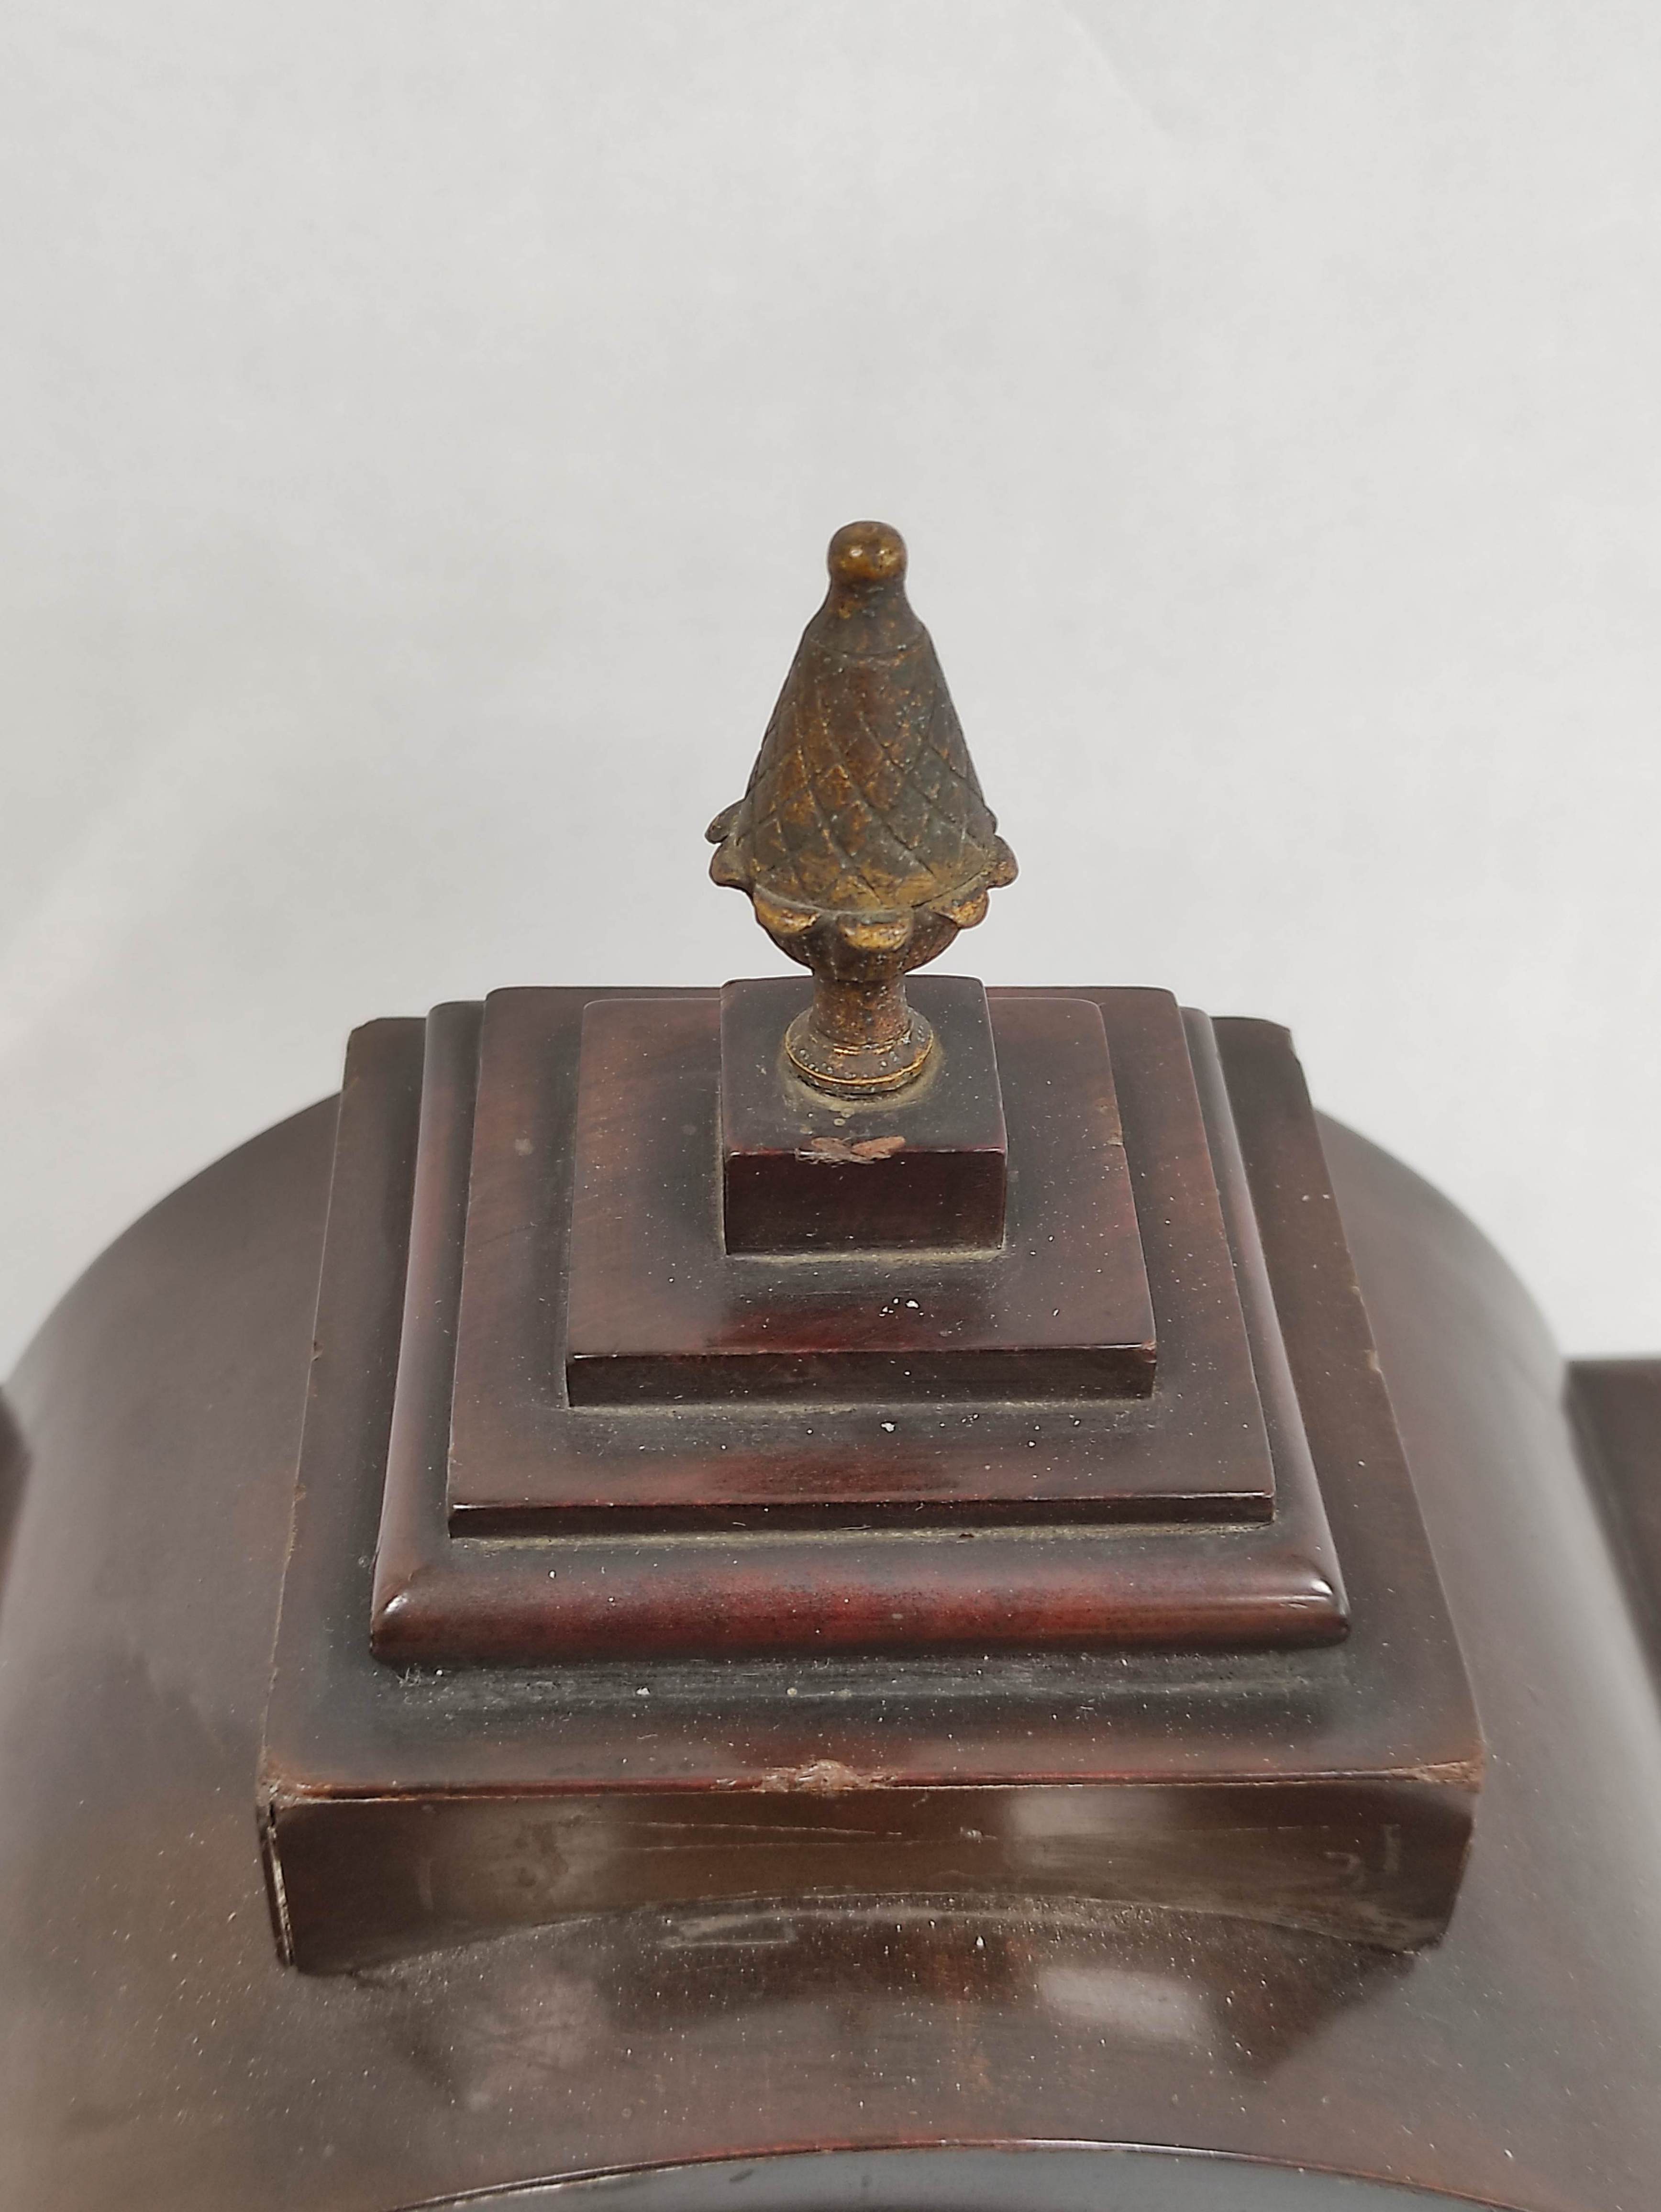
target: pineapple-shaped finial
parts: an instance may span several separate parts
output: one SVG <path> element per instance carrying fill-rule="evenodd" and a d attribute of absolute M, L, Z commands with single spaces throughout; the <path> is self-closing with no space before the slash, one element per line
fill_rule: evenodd
<path fill-rule="evenodd" d="M 797 1073 L 815 1087 L 839 1095 L 867 1097 L 899 1090 L 921 1075 L 934 1042 L 927 1023 L 907 1004 L 902 979 L 985 916 L 989 890 L 1013 880 L 1017 866 L 986 805 L 931 639 L 905 597 L 906 546 L 891 526 L 869 520 L 844 526 L 829 546 L 830 592 L 805 632 L 770 722 L 744 798 L 709 825 L 714 880 L 746 891 L 761 924 L 782 951 L 814 972 L 814 1001 L 790 1027 L 785 1047 Z"/>

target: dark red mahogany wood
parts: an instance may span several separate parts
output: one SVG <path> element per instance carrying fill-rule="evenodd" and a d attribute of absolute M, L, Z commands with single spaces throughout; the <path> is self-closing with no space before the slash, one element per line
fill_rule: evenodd
<path fill-rule="evenodd" d="M 563 1443 L 575 1465 L 553 1462 L 552 1477 L 605 1486 L 549 1494 L 550 1465 L 534 1459 L 524 1477 L 539 1511 L 511 1512 L 499 1487 L 465 1517 L 455 1502 L 462 1451 L 458 1411 L 470 1355 L 487 1438 L 517 1409 L 498 1337 L 478 1328 L 482 1310 L 512 1345 L 526 1318 L 557 1311 L 564 1190 L 553 1170 L 569 1158 L 569 1085 L 552 1085 L 575 1039 L 581 994 L 500 994 L 509 1079 L 492 1086 L 490 1018 L 482 1061 L 494 1120 L 470 1127 L 478 1009 L 440 1008 L 429 1022 L 405 1335 L 386 1477 L 373 1611 L 375 1650 L 391 1662 L 518 1662 L 604 1655 L 1146 1644 L 1230 1649 L 1328 1640 L 1344 1632 L 1342 1588 L 1287 1367 L 1229 1112 L 1204 1020 L 1195 1031 L 1215 1122 L 1227 1228 L 1183 1029 L 1169 1030 L 1156 994 L 1107 993 L 1144 1172 L 1154 1194 L 1180 1177 L 1209 1196 L 1220 1251 L 1193 1232 L 1171 1239 L 1172 1209 L 1149 1205 L 1150 1261 L 1170 1308 L 1159 1393 L 1118 1406 L 855 1408 L 721 1407 L 694 1429 L 691 1409 L 565 1412 L 532 1433 L 532 1449 Z M 1215 1456 L 1250 1468 L 1256 1451 L 1280 1470 L 1275 1519 L 1256 1526 L 1218 1527 L 1211 1498 L 1207 1525 L 1177 1533 L 1158 1523 L 1183 1511 L 1184 1480 L 1216 1481 Z M 568 1534 L 563 1552 L 477 1540 L 480 1535 Z M 493 1296 L 469 1309 L 465 1267 L 476 1251 Z M 1104 1530 L 1091 1525 L 1116 1510 L 1153 1525 Z M 480 1455 L 479 1472 L 500 1484 L 502 1463 Z M 491 1169 L 509 1161 L 506 1203 Z M 547 1273 L 532 1257 L 545 1237 Z"/>
<path fill-rule="evenodd" d="M 326 1107 L 281 1125 L 173 1195 L 110 1249 L 52 1316 L 9 1387 L 31 1468 L 0 1624 L 0 2202 L 43 2212 L 380 2212 L 516 2191 L 514 2206 L 887 2208 L 892 2212 L 1404 2212 L 1403 2191 L 1533 2212 L 1649 2212 L 1661 2178 L 1661 1926 L 1653 1876 L 1661 1815 L 1661 1722 L 1615 1563 L 1570 1449 L 1559 1361 L 1524 1294 L 1467 1222 L 1409 1172 L 1342 1130 L 1324 1133 L 1346 1227 L 1494 1753 L 1463 1887 L 1445 1941 L 1412 1958 L 1230 1916 L 1059 1898 L 781 1896 L 607 1912 L 344 1978 L 293 1974 L 274 1955 L 248 1811 L 305 1397 L 335 1115 Z M 364 1214 L 357 1285 L 374 1322 L 353 1373 L 322 1352 L 313 1383 L 342 1462 L 382 1449 L 400 1316 L 384 1284 L 405 1221 Z M 1359 1325 L 1354 1291 L 1309 1218 L 1327 1203 L 1249 1137 L 1264 1239 L 1282 1303 Z M 1287 1337 L 1317 1458 L 1353 1464 L 1377 1376 L 1311 1354 L 1294 1312 Z M 367 1604 L 368 1528 L 335 1564 L 349 1601 Z M 1342 1546 L 1370 1496 L 1360 1472 L 1332 1494 Z M 1359 1636 L 1373 1608 L 1369 1579 L 1354 1589 Z M 654 1854 L 672 1862 L 680 1837 L 662 1826 Z"/>
<path fill-rule="evenodd" d="M 1089 1002 L 1033 997 L 999 1004 L 996 1036 L 1009 1073 L 1015 1184 L 1007 1237 L 993 1255 L 931 1249 L 784 1255 L 730 1253 L 722 1241 L 713 1116 L 728 1091 L 723 1049 L 733 1031 L 708 999 L 595 1000 L 582 1026 L 565 1343 L 566 1395 L 575 1407 L 708 1404 L 746 1409 L 771 1398 L 794 1407 L 798 1435 L 819 1408 L 874 1402 L 886 1416 L 900 1403 L 983 1407 L 962 1425 L 972 1462 L 986 1403 L 1149 1396 L 1154 1382 L 1154 1320 L 1101 1014 Z M 843 1169 L 844 1190 L 903 1165 L 902 1157 Z M 876 1486 L 847 1447 L 849 1486 L 867 1506 Z M 924 1157 L 955 1170 L 978 1155 L 919 1148 Z M 838 1171 L 785 1159 L 806 1181 Z M 795 993 L 774 1000 L 773 1029 Z M 1035 1486 L 1022 1469 L 1022 1502 Z"/>
<path fill-rule="evenodd" d="M 417 1030 L 378 1029 L 354 1047 L 330 1230 L 344 1273 L 326 1264 L 318 1321 L 320 1377 L 307 1435 L 267 1747 L 267 1830 L 287 1944 L 304 1965 L 336 1966 L 494 1926 L 624 1903 L 742 1895 L 788 1877 L 791 1887 L 1090 1893 L 1249 1913 L 1409 1945 L 1440 1928 L 1456 1889 L 1479 1763 L 1475 1724 L 1353 1287 L 1302 1350 L 1311 1369 L 1350 1378 L 1351 1411 L 1326 1473 L 1345 1497 L 1360 1462 L 1366 1507 L 1351 1536 L 1365 1607 L 1346 1645 L 1255 1652 L 1250 1601 L 1238 1587 L 1260 1530 L 1189 1530 L 1128 1568 L 1110 1548 L 1157 1545 L 1153 1534 L 944 1536 L 934 1583 L 916 1564 L 919 1537 L 807 1533 L 745 1545 L 453 1540 L 442 1528 L 446 1307 L 458 1269 L 453 1218 L 468 1149 L 464 1090 L 441 1076 L 472 1048 L 476 1014 L 459 1006 L 430 1023 L 391 1461 L 425 1447 L 422 1482 L 387 1482 L 377 1578 L 437 1638 L 471 1633 L 511 1654 L 557 1624 L 614 1661 L 483 1676 L 452 1668 L 441 1644 L 418 1672 L 376 1667 L 363 1645 L 378 1462 L 352 1455 L 328 1378 L 384 1362 L 354 1334 L 398 1327 L 398 1272 L 373 1292 L 360 1272 L 368 1226 L 396 1214 L 409 1169 Z M 1123 1634 L 1114 1607 L 1167 1644 L 1221 1644 L 1222 1650 L 904 1652 L 955 1561 L 965 1606 L 995 1586 L 1034 1608 L 1035 1642 Z M 1341 1290 L 1348 1267 L 1306 1106 L 1269 1129 L 1257 1170 L 1296 1179 L 1299 1245 Z M 1301 1435 L 1279 1337 L 1256 1339 L 1277 1450 Z M 1194 1029 L 1203 1090 L 1223 1087 L 1208 1024 Z M 672 1656 L 680 1639 L 758 1654 L 745 1662 Z M 1302 1094 L 1281 1033 L 1267 1090 Z M 1263 1267 L 1241 1228 L 1244 1274 Z M 651 1840 L 666 1832 L 685 1846 L 666 1858 Z M 710 1606 L 721 1574 L 733 1577 L 725 1610 Z"/>
<path fill-rule="evenodd" d="M 449 1226 L 430 1249 L 450 1255 L 455 1237 L 465 1237 L 454 1352 L 439 1350 L 453 1398 L 447 1488 L 453 1531 L 484 1535 L 616 1528 L 631 1513 L 645 1528 L 828 1527 L 836 1520 L 921 1525 L 995 1519 L 1266 1520 L 1274 1509 L 1275 1474 L 1218 1182 L 1183 1026 L 1169 994 L 1123 991 L 1102 995 L 1141 1225 L 1146 1270 L 1163 1336 L 1159 1392 L 1138 1403 L 1081 1401 L 1049 1408 L 989 1401 L 945 1408 L 923 1401 L 800 1410 L 766 1403 L 616 1411 L 569 1405 L 559 1333 L 566 1300 L 578 1045 L 584 1009 L 596 994 L 549 990 L 497 992 L 487 1003 L 477 1051 L 464 1012 L 434 1030 L 433 1104 L 461 1158 L 433 1165 L 431 1205 Z M 1306 1620 L 1319 1504 L 1308 1540 L 1296 1531 L 1290 1570 L 1255 1576 L 1259 1598 L 1281 1586 Z M 713 1058 L 679 1102 L 694 1121 L 693 1152 L 713 1152 Z M 1009 1096 L 1017 1121 L 1036 1126 L 1043 1116 L 1042 1070 L 1015 1066 Z M 921 1308 L 927 1263 L 916 1256 L 898 1265 Z M 1265 1291 L 1251 1326 L 1275 1330 Z M 715 994 L 683 994 L 710 1018 Z M 1242 1235 L 1255 1234 L 1237 1193 Z"/>
<path fill-rule="evenodd" d="M 991 1252 L 1003 1244 L 1007 1194 L 1007 1131 L 986 993 L 977 978 L 930 976 L 912 986 L 909 998 L 931 1026 L 934 1041 L 923 1078 L 904 1090 L 861 1103 L 813 1090 L 793 1073 L 782 1046 L 786 1029 L 809 1002 L 811 990 L 789 977 L 727 983 L 721 1000 L 721 1233 L 727 1251 L 749 1253 L 953 1248 Z M 1104 1039 L 1100 1046 L 1107 1092 L 1098 1110 L 1108 1118 L 1108 1148 L 1119 1136 Z"/>

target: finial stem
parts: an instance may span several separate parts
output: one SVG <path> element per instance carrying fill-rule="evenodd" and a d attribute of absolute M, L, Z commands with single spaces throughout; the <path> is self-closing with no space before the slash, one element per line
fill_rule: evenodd
<path fill-rule="evenodd" d="M 869 980 L 849 980 L 817 973 L 813 1002 L 791 1025 L 786 1038 L 786 1053 L 798 1074 L 817 1089 L 850 1097 L 878 1097 L 908 1086 L 922 1072 L 934 1043 L 929 1024 L 910 1006 L 900 975 Z"/>
<path fill-rule="evenodd" d="M 895 976 L 862 984 L 820 975 L 816 980 L 812 1019 L 816 1034 L 836 1048 L 885 1049 L 899 1043 L 910 1030 L 911 1015 L 902 978 Z"/>

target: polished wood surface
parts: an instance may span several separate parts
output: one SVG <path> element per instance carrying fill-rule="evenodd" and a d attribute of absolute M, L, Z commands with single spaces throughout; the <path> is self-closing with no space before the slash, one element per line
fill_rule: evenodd
<path fill-rule="evenodd" d="M 1475 1231 L 1433 1191 L 1359 1139 L 1328 1127 L 1335 1188 L 1493 1753 L 1464 1884 L 1444 1942 L 1411 1958 L 1221 1915 L 1011 1899 L 742 1900 L 608 1913 L 338 1979 L 280 1968 L 267 1923 L 249 1807 L 307 1373 L 335 1116 L 322 1108 L 274 1129 L 176 1194 L 110 1249 L 52 1317 L 10 1386 L 32 1471 L 0 1620 L 0 2199 L 39 2212 L 377 2212 L 518 2189 L 522 2207 L 615 2199 L 657 2212 L 722 2204 L 1055 2207 L 1055 2212 L 1396 2212 L 1409 2188 L 1531 2212 L 1648 2212 L 1661 2172 L 1660 1739 L 1655 1698 L 1603 1526 L 1580 1478 L 1561 1406 L 1563 1369 L 1524 1293 Z M 1349 1312 L 1354 1291 L 1311 1264 L 1295 1296 Z M 1342 1407 L 1299 1375 L 1317 1449 Z M 1335 1509 L 1341 1547 L 1363 1485 Z M 1317 1200 L 1287 1183 L 1283 1216 Z"/>
<path fill-rule="evenodd" d="M 1203 1110 L 1188 1034 L 1163 993 L 1080 994 L 1108 1019 L 1129 1149 L 1151 1201 L 1142 1217 L 1163 1352 L 1158 1398 L 1067 1404 L 824 1407 L 809 1424 L 792 1405 L 572 1409 L 558 1388 L 557 1336 L 569 1205 L 575 1049 L 587 993 L 500 993 L 486 1006 L 481 1054 L 476 1008 L 441 1007 L 429 1020 L 398 1398 L 387 1450 L 361 1470 L 381 1497 L 373 1609 L 376 1652 L 391 1662 L 531 1663 L 628 1652 L 660 1656 L 1087 1645 L 1244 1649 L 1330 1642 L 1346 1632 L 1342 1581 L 1290 1375 L 1222 1075 L 1203 1018 L 1193 1035 L 1210 1102 Z M 357 1290 L 342 1297 L 328 1373 L 356 1372 L 348 1339 L 368 1308 Z M 587 1502 L 594 1516 L 569 1553 L 547 1557 L 502 1537 L 550 1539 Z M 1375 1487 L 1404 1483 L 1386 1406 L 1378 1406 Z M 687 1540 L 718 1503 L 726 1540 Z M 1343 1359 L 1365 1370 L 1371 1348 L 1351 1331 Z M 1314 1141 L 1307 1100 L 1288 1054 L 1306 1142 Z M 566 1468 L 575 1456 L 589 1492 L 574 1497 Z M 420 1032 L 409 1024 L 396 1050 L 417 1057 Z M 366 1200 L 374 1219 L 407 1200 Z"/>
<path fill-rule="evenodd" d="M 1010 1221 L 991 1252 L 950 1250 L 944 1237 L 908 1237 L 909 1253 L 734 1254 L 721 1236 L 715 1115 L 728 1090 L 719 1008 L 711 1000 L 595 1000 L 584 1012 L 565 1325 L 566 1391 L 572 1406 L 703 1404 L 730 1408 L 739 1434 L 725 1435 L 709 1504 L 743 1495 L 743 1478 L 731 1465 L 747 1410 L 769 1399 L 796 1407 L 931 1407 L 952 1413 L 962 1443 L 951 1484 L 918 1485 L 907 1467 L 888 1474 L 896 1504 L 974 1496 L 986 1404 L 1147 1397 L 1154 1388 L 1155 1322 L 1101 1012 L 1084 1000 L 999 997 L 993 1016 L 1013 1150 Z M 788 1158 L 795 1176 L 843 1179 L 825 1197 L 861 1199 L 860 1177 L 908 1175 L 906 1154 L 841 1168 Z M 883 1486 L 863 1471 L 868 1450 L 837 1451 L 862 1510 L 880 1503 Z M 794 1452 L 774 1452 L 801 1498 L 823 1497 L 825 1474 L 803 1479 Z M 1170 1193 L 1163 1218 L 1171 1241 L 1204 1232 Z M 1003 1488 L 1024 1513 L 1036 1483 L 1030 1455 Z M 1204 1486 L 1232 1518 L 1229 1474 Z M 1057 1486 L 1073 1507 L 1088 1494 L 1077 1478 Z M 974 1152 L 934 1152 L 948 1169 L 975 1162 Z M 867 1423 L 879 1457 L 886 1432 Z M 1244 1364 L 1243 1328 L 1235 1343 L 1235 1367 Z M 1273 1492 L 1265 1464 L 1263 1511 Z"/>
<path fill-rule="evenodd" d="M 795 1076 L 782 1048 L 782 1036 L 805 1002 L 804 988 L 788 978 L 748 979 L 723 987 L 720 1009 L 721 1234 L 729 1254 L 952 1249 L 990 1255 L 1004 1244 L 1007 1189 L 1007 1134 L 991 1022 L 984 987 L 975 978 L 935 976 L 912 989 L 936 1039 L 926 1078 L 897 1093 L 867 1102 L 837 1098 L 811 1088 Z M 1120 1141 L 1116 1108 L 1110 1089 L 1096 1109 L 1109 1119 L 1108 1146 Z"/>
<path fill-rule="evenodd" d="M 1092 1224 L 1122 1236 L 1129 1250 L 1106 1261 L 1081 1237 L 1077 1199 L 1045 1165 L 1050 1089 L 1066 1062 L 1013 1062 L 1026 1194 L 978 1313 L 972 1302 L 988 1272 L 960 1261 L 936 1279 L 922 1259 L 904 1263 L 909 1286 L 897 1302 L 859 1271 L 794 1267 L 786 1281 L 757 1267 L 747 1334 L 757 1335 L 783 1294 L 835 1312 L 851 1280 L 872 1308 L 902 1306 L 880 1320 L 887 1341 L 919 1351 L 926 1341 L 904 1299 L 931 1292 L 971 1304 L 954 1318 L 1017 1334 L 1035 1306 L 1039 1324 L 1053 1325 L 1051 1239 L 1083 1274 L 1112 1265 L 1115 1303 L 1132 1306 L 1144 1332 L 1150 1291 L 1163 1331 L 1159 1403 L 1075 1405 L 1046 1417 L 978 1397 L 972 1420 L 928 1408 L 939 1388 L 901 1390 L 891 1431 L 863 1411 L 828 1407 L 813 1428 L 822 1464 L 788 1407 L 732 1404 L 614 1425 L 595 1407 L 574 1419 L 557 1350 L 569 1271 L 578 1041 L 590 993 L 499 992 L 487 1000 L 477 1059 L 463 1014 L 446 1015 L 435 1083 L 461 1087 L 452 1135 L 463 1158 L 433 1203 L 460 1221 L 459 1292 L 447 1481 L 450 1520 L 458 1532 L 526 1533 L 579 1504 L 568 1462 L 581 1455 L 584 1480 L 615 1510 L 650 1512 L 720 1495 L 730 1509 L 831 1509 L 854 1467 L 862 1504 L 946 1516 L 968 1482 L 979 1501 L 1055 1501 L 1072 1516 L 1267 1519 L 1275 1496 L 1275 1468 L 1254 1371 L 1240 1281 L 1257 1297 L 1258 1273 L 1236 1274 L 1220 1175 L 1244 1232 L 1248 1213 L 1236 1148 L 1211 1143 L 1183 1022 L 1171 994 L 1144 990 L 1080 996 L 1108 1024 L 1117 1113 L 1134 1164 L 1135 1221 L 1116 1198 Z M 714 994 L 652 1002 L 698 1007 L 672 1113 L 660 1111 L 693 1175 L 715 1152 Z M 1117 1151 L 1110 1123 L 1056 1113 L 1070 1169 L 1097 1144 Z M 701 1206 L 703 1243 L 688 1264 L 709 1265 L 716 1249 L 712 1193 L 698 1182 L 678 1186 L 678 1202 Z M 999 993 L 1004 1018 L 1019 1022 L 1025 994 Z M 654 1261 L 650 1224 L 642 1224 L 642 1267 Z M 1030 1024 L 1018 1042 L 1043 1043 Z"/>
<path fill-rule="evenodd" d="M 417 1025 L 378 1025 L 353 1048 L 317 1324 L 318 1359 L 268 1729 L 264 1802 L 286 1946 L 303 1966 L 326 1971 L 555 1914 L 697 1896 L 712 1902 L 788 1882 L 792 1888 L 1082 1895 L 1243 1912 L 1405 1948 L 1439 1933 L 1455 1895 L 1481 1764 L 1475 1720 L 1362 1316 L 1307 1101 L 1284 1031 L 1226 1024 L 1250 1151 L 1238 1145 L 1211 1025 L 1193 1017 L 1194 1067 L 1218 1160 L 1269 1436 L 1282 1474 L 1275 1522 L 1171 1531 L 935 1528 L 791 1524 L 691 1540 L 627 1514 L 610 1534 L 521 1534 L 511 1545 L 455 1533 L 443 1512 L 459 1228 L 482 1153 L 467 1115 L 478 1010 L 452 1006 L 429 1020 L 415 1140 Z M 1318 1480 L 1351 1507 L 1347 1573 L 1361 1601 L 1348 1636 L 1299 1392 L 1325 1415 Z M 1303 1313 L 1297 1388 L 1268 1290 L 1278 1267 L 1294 1310 L 1310 1272 L 1341 1295 Z M 363 1267 L 413 1183 L 409 1268 Z M 350 1436 L 390 1436 L 384 1462 L 340 1449 Z M 787 1455 L 803 1413 L 789 1408 L 776 1449 Z M 384 1409 L 402 1298 L 397 1391 Z M 471 1673 L 479 1660 L 518 1662 L 513 1675 Z"/>

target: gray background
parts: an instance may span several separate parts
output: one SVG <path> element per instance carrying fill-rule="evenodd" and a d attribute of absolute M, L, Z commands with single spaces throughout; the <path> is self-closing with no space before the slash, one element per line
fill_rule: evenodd
<path fill-rule="evenodd" d="M 871 513 L 897 522 L 986 786 L 1025 870 L 956 962 L 995 980 L 1160 982 L 1204 1006 L 1290 1022 L 1319 1099 L 1438 1180 L 1506 1248 L 1576 1351 L 1660 1346 L 1656 702 L 1661 690 L 1661 9 L 1569 0 L 11 0 L 0 18 L 4 846 L 0 890 L 0 1366 L 71 1275 L 141 1206 L 243 1135 L 331 1087 L 352 1023 L 514 981 L 702 981 L 780 965 L 736 897 L 706 884 L 703 823 L 739 790 L 837 522 Z"/>

